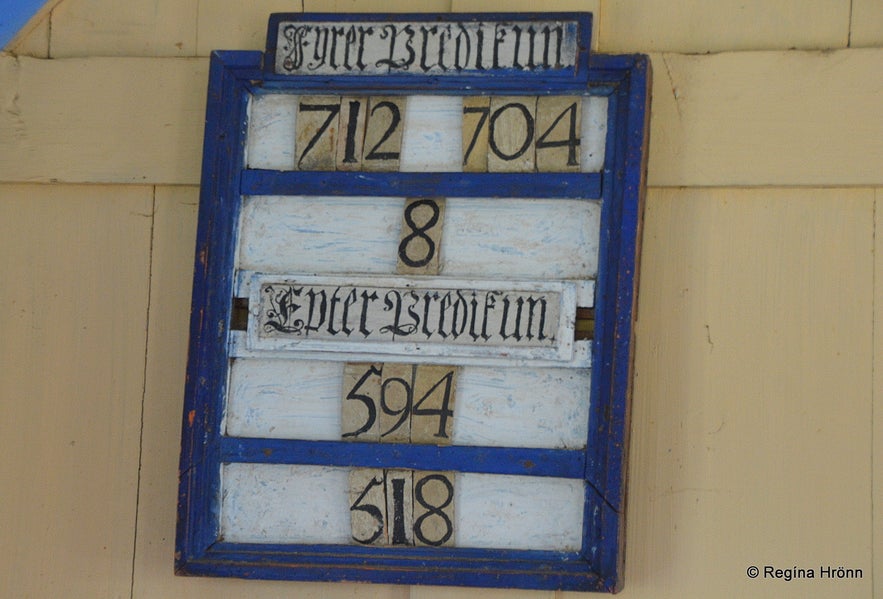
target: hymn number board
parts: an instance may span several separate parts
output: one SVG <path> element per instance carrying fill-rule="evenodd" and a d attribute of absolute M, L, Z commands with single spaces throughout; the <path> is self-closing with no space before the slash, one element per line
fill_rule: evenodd
<path fill-rule="evenodd" d="M 269 578 L 599 590 L 615 590 L 621 585 L 623 484 L 634 292 L 643 169 L 647 64 L 641 57 L 588 57 L 591 15 L 565 13 L 541 15 L 272 15 L 266 53 L 215 52 L 211 70 L 182 452 L 177 564 L 179 573 Z"/>

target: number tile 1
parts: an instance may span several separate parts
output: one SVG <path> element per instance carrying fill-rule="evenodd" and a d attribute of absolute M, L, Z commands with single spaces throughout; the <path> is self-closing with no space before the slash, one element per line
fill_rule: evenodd
<path fill-rule="evenodd" d="M 362 155 L 365 135 L 366 121 L 369 99 L 365 97 L 345 97 L 341 99 L 340 110 L 340 134 L 337 141 L 336 165 L 338 171 L 359 171 L 362 167 Z"/>
<path fill-rule="evenodd" d="M 393 545 L 414 545 L 413 516 L 413 472 L 409 470 L 386 470 L 386 497 L 388 544 Z"/>

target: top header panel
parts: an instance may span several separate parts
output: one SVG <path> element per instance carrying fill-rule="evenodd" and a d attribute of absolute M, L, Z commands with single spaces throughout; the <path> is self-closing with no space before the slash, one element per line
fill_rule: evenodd
<path fill-rule="evenodd" d="M 310 76 L 375 76 L 401 75 L 441 77 L 501 75 L 564 79 L 575 81 L 587 79 L 592 14 L 588 13 L 534 13 L 386 14 L 283 13 L 270 15 L 265 69 L 277 75 Z"/>

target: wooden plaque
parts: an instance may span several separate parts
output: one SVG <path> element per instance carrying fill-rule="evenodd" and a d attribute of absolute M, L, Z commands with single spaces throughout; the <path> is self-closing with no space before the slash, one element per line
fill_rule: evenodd
<path fill-rule="evenodd" d="M 591 15 L 586 13 L 513 14 L 272 14 L 266 52 L 215 51 L 211 61 L 182 443 L 176 566 L 178 574 L 253 578 L 610 591 L 622 588 L 628 413 L 648 109 L 649 62 L 642 56 L 589 56 Z"/>

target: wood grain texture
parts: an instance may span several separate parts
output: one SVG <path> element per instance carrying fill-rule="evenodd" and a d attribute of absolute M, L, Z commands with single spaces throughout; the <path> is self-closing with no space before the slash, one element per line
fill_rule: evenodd
<path fill-rule="evenodd" d="M 741 50 L 846 48 L 849 25 L 849 3 L 829 0 L 784 0 L 777 2 L 762 0 L 726 0 L 710 3 L 694 0 L 674 4 L 660 0 L 609 0 L 604 2 L 600 15 L 600 51 L 612 53 L 643 52 L 668 52 L 699 53 Z"/>
<path fill-rule="evenodd" d="M 236 0 L 212 0 L 208 2 L 199 0 L 199 11 L 197 25 L 197 56 L 209 56 L 213 50 L 224 49 L 253 50 L 265 50 L 266 44 L 267 26 L 269 15 L 274 12 L 301 12 L 301 3 L 288 0 L 257 0 L 247 3 L 243 3 Z"/>
<path fill-rule="evenodd" d="M 9 41 L 3 49 L 14 54 L 30 56 L 28 50 L 37 50 L 32 56 L 39 57 L 48 57 L 49 24 L 51 12 L 62 0 L 50 0 L 43 3 L 39 10 L 38 9 L 23 27 Z"/>
<path fill-rule="evenodd" d="M 871 383 L 874 197 L 869 189 L 665 190 L 651 189 L 647 200 L 637 334 L 629 487 L 626 597 L 695 597 L 725 594 L 758 597 L 848 596 L 870 599 L 871 461 Z M 794 580 L 786 585 L 748 579 L 744 570 L 750 565 L 817 567 L 833 563 L 865 570 L 863 580 Z"/>
<path fill-rule="evenodd" d="M 480 4 L 469 0 L 450 0 L 450 12 L 541 12 L 564 11 L 584 11 L 593 13 L 592 49 L 597 51 L 598 47 L 600 13 L 608 9 L 602 6 L 602 0 L 557 0 L 550 2 L 539 0 L 481 0 Z"/>
<path fill-rule="evenodd" d="M 303 0 L 304 12 L 412 12 L 445 13 L 451 11 L 451 0 L 427 0 L 417 5 L 406 0 Z"/>
<path fill-rule="evenodd" d="M 64 0 L 52 11 L 51 36 L 51 50 L 53 58 L 65 58 L 91 56 L 196 56 L 197 20 L 204 17 L 200 13 L 198 0 L 131 0 L 121 4 L 111 2 L 107 0 Z"/>
<path fill-rule="evenodd" d="M 187 585 L 184 580 L 171 576 L 170 560 L 174 552 L 177 486 L 177 477 L 168 474 L 177 472 L 180 449 L 181 424 L 189 326 L 189 312 L 195 242 L 198 189 L 194 187 L 157 187 L 153 230 L 150 311 L 148 331 L 142 436 L 141 481 L 138 502 L 138 533 L 135 551 L 133 597 L 179 596 Z"/>
<path fill-rule="evenodd" d="M 873 483 L 872 494 L 873 537 L 871 550 L 874 561 L 872 565 L 874 574 L 872 596 L 877 597 L 883 596 L 883 515 L 883 452 L 883 236 L 879 232 L 883 222 L 883 188 L 876 188 L 875 193 L 875 203 L 874 220 L 875 224 L 874 271 L 874 318 L 873 379 L 872 434 L 872 462 L 873 468 L 871 475 Z"/>
<path fill-rule="evenodd" d="M 875 116 L 883 92 L 868 83 L 870 74 L 883 69 L 883 49 L 856 49 L 833 52 L 752 52 L 700 56 L 654 55 L 654 90 L 649 172 L 651 186 L 878 185 L 883 181 L 879 166 L 883 152 L 883 124 Z M 207 65 L 202 60 L 99 58 L 45 61 L 0 57 L 0 88 L 5 111 L 0 112 L 0 180 L 198 184 Z M 58 109 L 57 97 L 65 97 L 64 111 Z"/>
<path fill-rule="evenodd" d="M 869 83 L 883 68 L 883 48 L 825 52 L 772 52 L 726 53 L 707 56 L 653 55 L 654 75 L 648 182 L 650 186 L 871 185 L 880 183 L 883 158 L 883 119 L 875 118 L 883 101 L 883 88 Z"/>
<path fill-rule="evenodd" d="M 7 46 L 5 50 L 19 56 L 26 56 L 36 58 L 49 58 L 50 22 L 49 12 L 41 10 L 16 36 Z"/>
<path fill-rule="evenodd" d="M 852 0 L 851 5 L 851 15 L 849 43 L 850 47 L 880 47 L 883 43 L 883 8 L 877 0 Z"/>
<path fill-rule="evenodd" d="M 143 390 L 149 274 L 152 191 L 149 187 L 44 186 L 0 184 L 0 324 L 0 356 L 3 366 L 0 378 L 0 486 L 4 491 L 0 509 L 0 574 L 4 595 L 12 597 L 128 597 L 135 535 L 140 417 Z"/>
<path fill-rule="evenodd" d="M 197 184 L 199 179 L 208 62 L 194 59 L 134 59 L 102 58 L 47 60 L 1 56 L 0 64 L 0 102 L 7 108 L 0 113 L 0 180 L 9 181 L 135 183 L 171 182 Z"/>

